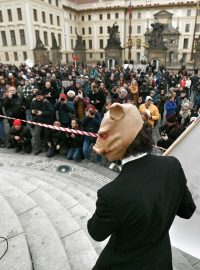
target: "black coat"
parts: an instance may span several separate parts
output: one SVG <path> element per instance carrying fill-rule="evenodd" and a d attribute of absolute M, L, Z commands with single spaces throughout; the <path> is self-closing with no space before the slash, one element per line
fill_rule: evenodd
<path fill-rule="evenodd" d="M 37 110 L 42 112 L 42 114 L 41 115 L 37 115 L 33 114 L 33 120 L 36 122 L 50 124 L 53 122 L 53 108 L 51 104 L 48 100 L 44 99 L 43 101 L 37 101 L 36 99 L 32 101 L 30 108 L 32 110 Z"/>
<path fill-rule="evenodd" d="M 88 222 L 88 230 L 93 239 L 97 241 L 102 241 L 111 236 L 107 245 L 101 253 L 94 269 L 105 270 L 172 270 L 171 246 L 168 232 L 176 215 L 186 219 L 191 217 L 195 209 L 195 205 L 186 184 L 186 179 L 180 163 L 173 157 L 161 157 L 149 155 L 127 163 L 122 167 L 122 171 L 116 179 L 106 185 L 98 191 L 98 198 L 94 215 Z"/>

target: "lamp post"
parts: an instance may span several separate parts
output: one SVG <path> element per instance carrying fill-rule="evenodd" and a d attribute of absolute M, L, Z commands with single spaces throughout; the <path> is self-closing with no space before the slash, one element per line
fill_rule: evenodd
<path fill-rule="evenodd" d="M 194 54 L 195 42 L 196 28 L 197 21 L 199 9 L 200 7 L 200 1 L 197 0 L 196 11 L 195 19 L 194 28 L 193 36 L 192 45 L 190 60 L 191 63 L 194 59 Z"/>

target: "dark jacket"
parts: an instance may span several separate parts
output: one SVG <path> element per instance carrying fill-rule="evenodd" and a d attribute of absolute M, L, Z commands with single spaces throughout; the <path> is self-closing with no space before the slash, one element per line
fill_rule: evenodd
<path fill-rule="evenodd" d="M 21 137 L 20 141 L 18 142 L 23 143 L 31 143 L 31 140 L 32 136 L 30 130 L 30 129 L 25 126 L 22 125 L 20 130 L 17 130 L 13 127 L 10 128 L 9 135 L 9 137 L 12 141 L 16 135 L 17 136 Z"/>
<path fill-rule="evenodd" d="M 15 94 L 13 94 L 12 97 L 13 98 L 5 97 L 4 96 L 3 103 L 5 110 L 6 116 L 22 119 L 26 119 L 26 114 L 25 99 L 20 97 L 19 95 Z"/>
<path fill-rule="evenodd" d="M 117 178 L 103 187 L 98 192 L 98 198 L 94 215 L 88 222 L 88 230 L 93 239 L 97 241 L 102 241 L 111 236 L 109 242 L 101 253 L 94 269 L 105 270 L 172 270 L 171 246 L 168 232 L 176 215 L 187 219 L 191 217 L 196 208 L 186 184 L 186 179 L 182 167 L 176 158 L 172 157 L 161 157 L 149 155 L 127 163 L 123 165 L 122 170 Z"/>
<path fill-rule="evenodd" d="M 72 104 L 73 103 L 71 103 L 67 101 L 66 103 L 57 102 L 54 106 L 54 112 L 55 114 L 57 110 L 58 111 L 59 119 L 62 124 L 62 125 L 69 126 L 70 124 L 71 119 L 74 114 L 74 108 Z"/>
<path fill-rule="evenodd" d="M 57 130 L 48 129 L 47 139 L 49 144 L 49 142 L 53 145 L 51 146 L 55 146 L 60 145 L 62 147 L 67 141 L 67 137 L 65 132 Z"/>
<path fill-rule="evenodd" d="M 84 136 L 80 135 L 76 135 L 75 133 L 75 138 L 73 138 L 72 139 L 71 134 L 67 135 L 70 137 L 68 137 L 69 143 L 69 147 L 76 148 L 81 148 L 83 144 L 83 142 Z"/>
<path fill-rule="evenodd" d="M 37 115 L 33 114 L 33 121 L 41 123 L 52 124 L 53 120 L 53 108 L 51 104 L 48 100 L 44 99 L 43 101 L 37 101 L 36 99 L 32 101 L 30 108 L 32 110 L 37 110 L 42 111 L 42 113 L 41 115 Z"/>

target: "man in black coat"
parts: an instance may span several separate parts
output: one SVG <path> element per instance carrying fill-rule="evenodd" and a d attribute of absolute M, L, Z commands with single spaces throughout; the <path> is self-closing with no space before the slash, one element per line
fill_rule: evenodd
<path fill-rule="evenodd" d="M 108 243 L 102 252 L 93 270 L 173 270 L 172 261 L 171 248 L 169 236 L 169 230 L 176 215 L 187 219 L 191 217 L 196 208 L 186 184 L 186 179 L 182 168 L 178 160 L 173 157 L 159 157 L 148 154 L 152 148 L 152 140 L 146 131 L 136 107 L 129 104 L 119 104 L 115 103 L 105 115 L 100 128 L 98 138 L 94 150 L 99 154 L 103 154 L 110 160 L 122 160 L 122 170 L 117 178 L 103 187 L 98 192 L 98 198 L 94 215 L 88 222 L 88 230 L 93 239 L 97 241 L 102 241 L 111 236 Z"/>

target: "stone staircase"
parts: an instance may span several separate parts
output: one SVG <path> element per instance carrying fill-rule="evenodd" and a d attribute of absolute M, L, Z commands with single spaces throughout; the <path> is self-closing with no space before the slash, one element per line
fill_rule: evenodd
<path fill-rule="evenodd" d="M 0 236 L 8 238 L 8 250 L 4 257 L 0 260 L 0 270 L 91 270 L 106 242 L 96 242 L 92 240 L 87 231 L 87 221 L 91 216 L 95 210 L 96 192 L 100 187 L 114 178 L 116 174 L 94 164 L 77 165 L 63 160 L 49 159 L 40 156 L 36 157 L 29 155 L 17 155 L 4 153 L 0 153 Z M 200 269 L 200 261 L 183 253 L 176 249 L 173 249 L 174 270 L 195 270 Z M 72 169 L 67 173 L 59 173 L 57 170 L 59 166 L 68 164 Z M 0 256 L 4 253 L 6 246 L 6 242 L 0 238 Z"/>

